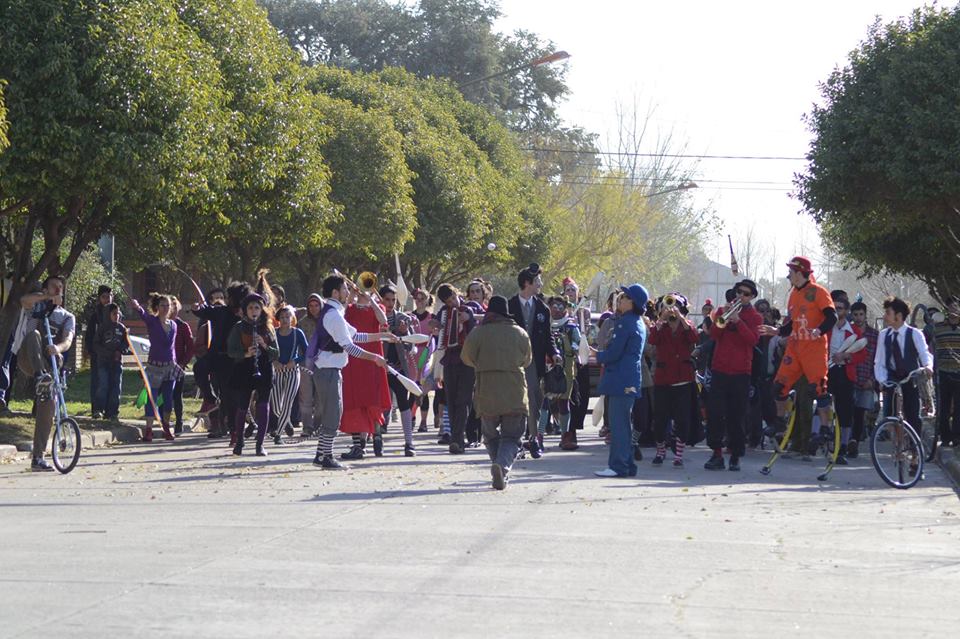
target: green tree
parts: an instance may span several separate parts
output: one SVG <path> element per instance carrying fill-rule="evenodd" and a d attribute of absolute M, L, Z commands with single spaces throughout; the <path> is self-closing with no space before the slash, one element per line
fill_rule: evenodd
<path fill-rule="evenodd" d="M 42 0 L 11 0 L 0 6 L 0 76 L 9 82 L 4 94 L 9 115 L 9 148 L 0 158 L 0 196 L 7 274 L 13 281 L 10 297 L 0 313 L 0 342 L 5 341 L 16 318 L 18 297 L 45 273 L 69 275 L 91 241 L 107 230 L 133 231 L 158 220 L 164 208 L 199 193 L 221 177 L 230 121 L 224 108 L 226 99 L 216 65 L 208 47 L 195 32 L 180 21 L 173 0 L 105 4 Z M 42 237 L 43 251 L 35 259 L 29 250 L 36 231 Z"/>
<path fill-rule="evenodd" d="M 795 180 L 804 209 L 821 225 L 823 240 L 868 274 L 891 272 L 922 278 L 940 298 L 960 292 L 960 211 L 960 121 L 956 116 L 956 106 L 960 101 L 960 9 L 923 8 L 915 11 L 909 18 L 884 25 L 878 21 L 869 29 L 866 39 L 850 55 L 845 66 L 833 72 L 821 87 L 823 101 L 806 116 L 814 137 L 808 156 L 809 165 Z"/>
<path fill-rule="evenodd" d="M 565 66 L 556 64 L 524 69 L 482 82 L 471 82 L 499 72 L 520 67 L 556 49 L 555 45 L 526 30 L 504 35 L 495 31 L 494 24 L 501 14 L 498 2 L 490 0 L 420 0 L 414 5 L 375 0 L 259 0 L 267 9 L 272 22 L 309 65 L 325 64 L 357 71 L 378 71 L 392 66 L 401 67 L 422 78 L 450 78 L 456 85 L 464 84 L 463 92 L 467 99 L 491 110 L 505 124 L 517 131 L 545 131 L 559 127 L 556 105 L 570 91 L 564 82 Z"/>

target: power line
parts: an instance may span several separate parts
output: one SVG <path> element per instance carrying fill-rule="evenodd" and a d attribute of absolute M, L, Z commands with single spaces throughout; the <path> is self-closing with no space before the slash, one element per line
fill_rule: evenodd
<path fill-rule="evenodd" d="M 728 155 L 688 154 L 650 153 L 583 150 L 534 147 L 525 147 L 521 150 L 534 152 L 591 155 L 621 156 L 632 157 L 655 157 L 689 159 L 724 159 L 747 160 L 764 160 L 805 161 L 806 157 L 776 156 Z"/>
<path fill-rule="evenodd" d="M 636 183 L 648 182 L 652 183 L 659 182 L 677 182 L 678 178 L 644 177 L 634 177 L 622 175 L 610 175 L 596 174 L 594 175 L 577 175 L 563 176 L 563 179 L 581 179 L 594 180 L 601 184 L 606 180 L 614 180 L 624 182 L 638 182 Z M 792 185 L 791 182 L 782 180 L 778 181 L 752 180 L 730 180 L 708 179 L 695 176 L 690 177 L 698 183 L 741 184 L 786 185 Z"/>
<path fill-rule="evenodd" d="M 610 183 L 599 180 L 552 180 L 544 178 L 538 178 L 540 181 L 555 185 L 572 185 L 599 186 L 610 185 Z M 721 186 L 711 186 L 706 188 L 714 190 L 732 190 L 757 191 L 791 192 L 791 188 L 770 187 L 728 186 L 719 185 Z M 637 183 L 636 186 L 655 186 L 654 184 L 648 184 Z"/>

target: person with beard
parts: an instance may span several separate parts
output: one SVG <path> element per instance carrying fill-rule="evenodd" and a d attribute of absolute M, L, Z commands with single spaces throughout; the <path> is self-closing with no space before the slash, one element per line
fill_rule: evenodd
<path fill-rule="evenodd" d="M 519 292 L 508 300 L 508 309 L 515 322 L 526 331 L 531 341 L 533 360 L 526 370 L 529 411 L 527 429 L 529 449 L 533 458 L 541 458 L 543 450 L 542 439 L 538 433 L 537 427 L 540 407 L 543 399 L 541 387 L 548 360 L 555 365 L 562 365 L 562 359 L 551 337 L 550 318 L 549 310 L 539 297 L 543 284 L 541 267 L 536 263 L 532 263 L 520 272 L 517 278 Z"/>
<path fill-rule="evenodd" d="M 220 404 L 216 414 L 211 413 L 211 429 L 208 438 L 219 438 L 233 433 L 233 417 L 235 413 L 234 393 L 229 392 L 234 363 L 227 352 L 227 340 L 234 325 L 238 322 L 242 302 L 253 290 L 248 282 L 233 282 L 228 286 L 225 299 L 227 303 L 223 305 L 216 304 L 211 300 L 209 304 L 195 304 L 192 311 L 199 319 L 207 321 L 210 332 L 211 370 L 214 388 L 218 394 Z M 237 441 L 231 441 L 231 447 L 235 445 Z"/>
<path fill-rule="evenodd" d="M 684 450 L 688 434 L 695 383 L 695 367 L 691 356 L 698 337 L 696 328 L 686 317 L 686 298 L 674 292 L 675 305 L 667 306 L 661 297 L 657 302 L 659 317 L 650 330 L 649 342 L 656 348 L 656 363 L 654 373 L 654 429 L 656 444 L 656 454 L 652 463 L 658 466 L 665 462 L 667 423 L 672 420 L 674 429 L 675 445 L 674 467 L 682 467 Z"/>
<path fill-rule="evenodd" d="M 491 461 L 492 487 L 500 491 L 506 487 L 510 471 L 519 451 L 525 428 L 524 421 L 528 413 L 525 371 L 532 358 L 530 339 L 524 330 L 517 326 L 509 314 L 507 300 L 501 296 L 495 296 L 490 299 L 484 320 L 467 336 L 461 352 L 462 361 L 475 370 L 474 407 L 482 422 L 484 443 Z"/>
<path fill-rule="evenodd" d="M 257 427 L 255 456 L 267 456 L 263 446 L 270 414 L 269 400 L 273 384 L 273 362 L 277 361 L 279 354 L 270 306 L 261 294 L 251 292 L 242 301 L 240 307 L 242 314 L 239 322 L 234 324 L 228 337 L 227 352 L 233 363 L 230 379 L 230 389 L 234 393 L 233 436 L 234 445 L 233 454 L 238 456 L 242 453 L 247 412 L 253 392 L 257 395 L 254 416 Z"/>

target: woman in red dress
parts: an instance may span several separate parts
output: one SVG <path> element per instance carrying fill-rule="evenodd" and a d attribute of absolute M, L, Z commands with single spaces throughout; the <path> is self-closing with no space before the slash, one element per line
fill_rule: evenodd
<path fill-rule="evenodd" d="M 343 412 L 340 425 L 340 431 L 353 435 L 352 449 L 340 455 L 342 459 L 354 460 L 363 458 L 365 444 L 369 435 L 374 435 L 374 451 L 377 456 L 382 455 L 382 435 L 380 430 L 384 422 L 384 413 L 390 411 L 392 403 L 385 370 L 372 362 L 351 357 L 348 364 L 343 370 Z M 345 312 L 345 320 L 359 332 L 379 333 L 386 330 L 387 321 L 383 308 L 363 294 L 357 302 L 348 305 Z M 381 342 L 359 343 L 359 347 L 382 356 L 383 347 Z"/>

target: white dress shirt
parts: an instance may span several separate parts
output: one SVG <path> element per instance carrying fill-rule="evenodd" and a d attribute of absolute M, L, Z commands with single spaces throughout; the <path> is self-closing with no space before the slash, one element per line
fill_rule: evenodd
<path fill-rule="evenodd" d="M 333 368 L 342 369 L 348 364 L 350 350 L 357 349 L 352 338 L 357 334 L 357 330 L 346 322 L 344 306 L 334 299 L 327 299 L 327 303 L 334 308 L 333 312 L 328 311 L 323 318 L 323 326 L 332 339 L 342 348 L 344 352 L 336 353 L 320 350 L 316 353 L 315 362 L 316 368 Z"/>
<path fill-rule="evenodd" d="M 896 339 L 900 346 L 901 352 L 906 357 L 906 338 L 908 331 L 912 336 L 921 366 L 932 370 L 932 359 L 921 331 L 910 327 L 905 323 L 899 329 L 895 330 L 890 327 L 883 329 L 879 334 L 874 364 L 875 379 L 882 385 L 889 380 L 886 361 L 886 341 L 889 334 L 896 333 Z"/>

